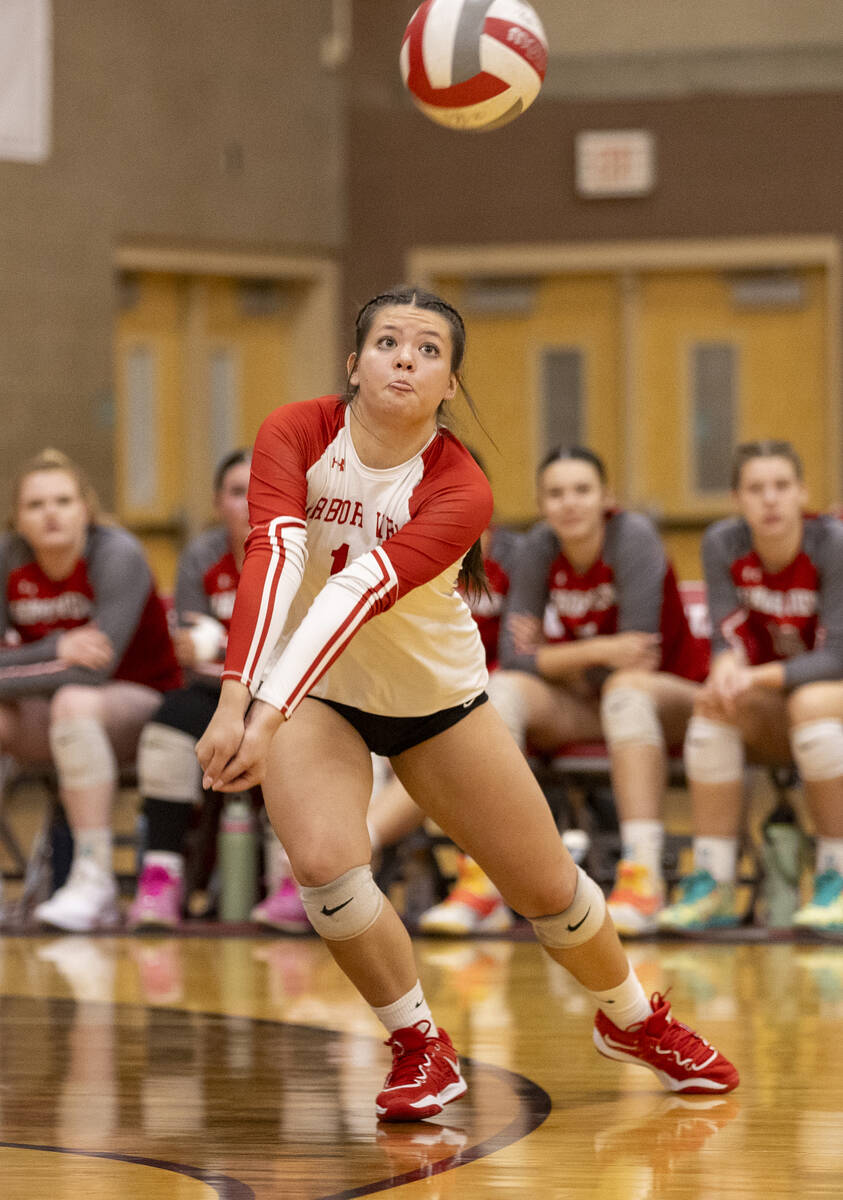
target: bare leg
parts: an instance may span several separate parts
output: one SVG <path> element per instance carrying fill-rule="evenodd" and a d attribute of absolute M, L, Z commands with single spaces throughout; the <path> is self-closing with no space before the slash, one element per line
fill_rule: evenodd
<path fill-rule="evenodd" d="M 558 835 L 551 813 L 525 759 L 506 732 L 492 705 L 479 706 L 455 726 L 393 759 L 396 773 L 422 808 L 483 867 L 509 904 L 528 918 L 562 912 L 571 904 L 577 881 L 576 867 Z M 553 956 L 587 988 L 604 991 L 617 986 L 629 976 L 629 963 L 609 919 L 598 934 L 586 944 L 575 949 L 550 951 Z"/>
<path fill-rule="evenodd" d="M 356 731 L 336 711 L 316 700 L 306 699 L 289 722 L 282 725 L 273 741 L 262 789 L 273 828 L 287 851 L 295 878 L 301 886 L 317 887 L 329 883 L 354 867 L 369 863 L 370 845 L 366 822 L 372 779 L 370 753 Z M 344 941 L 325 941 L 337 963 L 371 1007 L 383 1007 L 403 997 L 419 978 L 409 935 L 388 899 L 376 921 L 365 933 Z"/>
<path fill-rule="evenodd" d="M 818 836 L 836 839 L 843 838 L 843 773 L 830 778 L 818 779 L 803 778 L 806 800 Z M 795 730 L 801 725 L 829 719 L 843 721 L 843 684 L 835 682 L 805 685 L 793 693 L 788 703 L 788 719 Z"/>
<path fill-rule="evenodd" d="M 117 762 L 133 760 L 141 730 L 162 702 L 160 693 L 142 685 L 122 682 L 113 682 L 94 687 L 70 686 L 61 689 L 54 695 L 50 710 L 50 722 L 80 717 L 92 718 L 101 725 L 114 751 Z M 61 797 L 71 828 L 75 831 L 103 829 L 110 826 L 115 780 L 87 782 L 83 787 L 69 786 L 61 780 Z"/>
<path fill-rule="evenodd" d="M 424 819 L 424 814 L 409 795 L 397 777 L 393 776 L 372 798 L 368 810 L 367 824 L 377 846 L 382 847 L 394 845 L 420 826 Z"/>
<path fill-rule="evenodd" d="M 651 700 L 664 735 L 664 744 L 658 745 L 632 740 L 618 740 L 611 745 L 611 769 L 613 790 L 620 820 L 647 819 L 658 820 L 661 816 L 667 770 L 666 748 L 681 745 L 699 685 L 668 673 L 623 671 L 614 673 L 604 687 L 604 697 L 616 689 L 631 688 L 644 693 Z"/>
<path fill-rule="evenodd" d="M 720 723 L 737 727 L 750 754 L 757 762 L 786 763 L 791 759 L 787 730 L 786 700 L 782 695 L 758 691 L 749 693 L 740 700 L 735 714 L 728 714 L 714 698 L 704 695 L 699 697 L 694 708 L 695 713 Z M 695 836 L 738 838 L 741 830 L 743 803 L 743 779 L 724 783 L 713 783 L 691 779 L 689 783 Z"/>

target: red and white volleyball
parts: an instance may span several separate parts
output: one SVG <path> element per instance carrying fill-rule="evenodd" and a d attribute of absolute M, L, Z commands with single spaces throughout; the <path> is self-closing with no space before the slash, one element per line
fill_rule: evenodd
<path fill-rule="evenodd" d="M 403 80 L 418 108 L 434 121 L 453 129 L 477 131 L 495 129 L 513 120 L 536 99 L 546 72 L 548 51 L 546 38 L 541 22 L 532 7 L 521 0 L 424 0 L 409 21 L 401 46 L 400 63 Z"/>

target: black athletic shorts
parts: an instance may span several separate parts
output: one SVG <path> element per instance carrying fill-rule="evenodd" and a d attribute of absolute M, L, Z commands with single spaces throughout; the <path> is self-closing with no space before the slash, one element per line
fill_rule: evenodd
<path fill-rule="evenodd" d="M 485 691 L 463 704 L 422 716 L 414 717 L 393 717 L 374 714 L 331 700 L 313 697 L 330 706 L 349 722 L 363 739 L 370 752 L 388 758 L 399 754 L 433 737 L 459 722 L 473 710 L 487 701 L 488 697 Z"/>

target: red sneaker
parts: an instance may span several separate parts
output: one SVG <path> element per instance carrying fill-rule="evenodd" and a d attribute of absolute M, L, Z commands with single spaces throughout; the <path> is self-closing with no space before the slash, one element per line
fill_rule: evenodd
<path fill-rule="evenodd" d="M 639 1063 L 653 1070 L 667 1090 L 689 1093 L 723 1093 L 735 1089 L 740 1081 L 737 1069 L 707 1041 L 669 1015 L 670 1005 L 664 996 L 655 992 L 650 999 L 651 1015 L 644 1021 L 624 1030 L 617 1028 L 601 1010 L 596 1014 L 593 1037 L 596 1050 L 606 1057 L 625 1062 Z"/>
<path fill-rule="evenodd" d="M 416 1025 L 395 1031 L 386 1042 L 393 1050 L 393 1063 L 382 1090 L 376 1098 L 376 1114 L 380 1121 L 417 1121 L 440 1113 L 445 1105 L 461 1097 L 468 1088 L 460 1073 L 458 1058 L 448 1034 L 440 1029 L 432 1033 L 429 1021 L 420 1021 Z"/>

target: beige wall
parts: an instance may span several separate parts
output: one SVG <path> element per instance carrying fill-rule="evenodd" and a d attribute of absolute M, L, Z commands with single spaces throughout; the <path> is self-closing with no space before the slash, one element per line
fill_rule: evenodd
<path fill-rule="evenodd" d="M 790 49 L 796 46 L 843 46 L 843 6 L 830 0 L 720 0 L 647 0 L 634 6 L 624 0 L 532 0 L 540 15 L 555 54 L 641 53 L 648 54 L 690 50 L 728 49 L 737 51 L 762 47 Z"/>
<path fill-rule="evenodd" d="M 117 248 L 126 243 L 276 252 L 303 248 L 336 253 L 343 241 L 343 77 L 320 66 L 320 44 L 329 27 L 330 0 L 247 0 L 54 0 L 53 152 L 44 164 L 0 163 L 0 402 L 6 419 L 0 451 L 0 485 L 16 462 L 49 440 L 85 462 L 108 503 L 113 499 L 112 266 Z"/>

